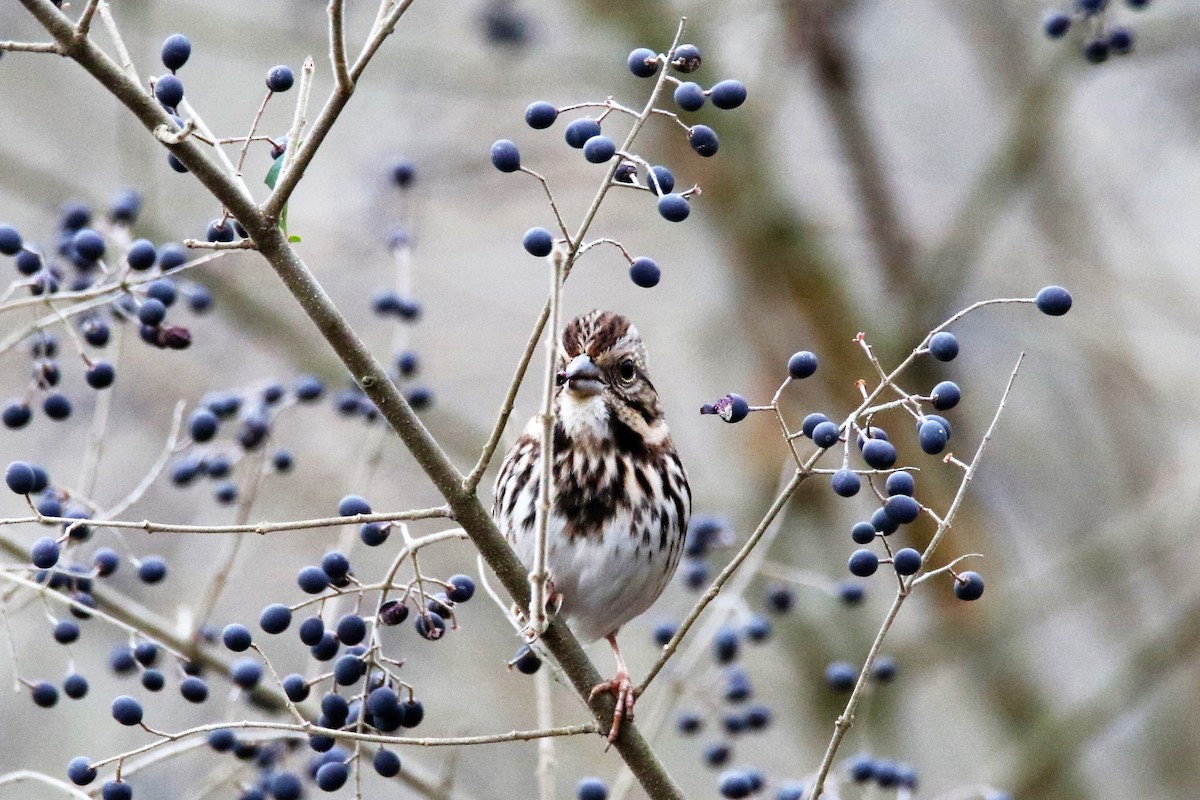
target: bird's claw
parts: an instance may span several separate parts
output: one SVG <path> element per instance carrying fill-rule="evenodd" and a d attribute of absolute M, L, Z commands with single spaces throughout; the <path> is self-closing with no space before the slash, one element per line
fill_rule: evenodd
<path fill-rule="evenodd" d="M 589 693 L 589 703 L 600 693 L 612 693 L 616 699 L 611 728 L 607 736 L 608 746 L 613 745 L 619 736 L 622 721 L 626 719 L 632 721 L 634 716 L 634 709 L 637 693 L 628 672 L 622 670 L 613 678 L 596 685 Z"/>

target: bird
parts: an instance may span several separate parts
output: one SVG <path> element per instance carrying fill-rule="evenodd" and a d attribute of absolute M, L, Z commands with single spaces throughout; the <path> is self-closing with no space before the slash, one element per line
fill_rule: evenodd
<path fill-rule="evenodd" d="M 649 377 L 647 350 L 635 325 L 617 312 L 595 310 L 575 318 L 564 327 L 558 341 L 552 453 L 552 495 L 548 522 L 546 551 L 551 605 L 583 644 L 606 638 L 616 660 L 616 676 L 593 687 L 589 700 L 606 691 L 616 696 L 616 706 L 608 738 L 610 745 L 618 739 L 622 720 L 632 718 L 636 697 L 630 674 L 616 639 L 620 628 L 652 606 L 672 578 L 681 557 L 693 500 L 687 474 L 673 444 L 657 392 Z M 526 568 L 533 568 L 536 543 L 536 506 L 540 485 L 541 415 L 532 418 L 503 461 L 494 489 L 493 519 Z"/>

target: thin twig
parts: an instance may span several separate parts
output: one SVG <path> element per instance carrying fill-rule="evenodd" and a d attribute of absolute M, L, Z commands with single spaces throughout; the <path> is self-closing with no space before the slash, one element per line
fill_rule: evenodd
<path fill-rule="evenodd" d="M 554 399 L 558 382 L 559 346 L 558 335 L 564 260 L 562 251 L 556 248 L 550 255 L 551 269 L 551 288 L 549 296 L 551 329 L 546 339 L 546 370 L 542 408 L 540 418 L 542 425 L 539 460 L 540 483 L 535 510 L 535 544 L 534 563 L 529 574 L 530 592 L 527 638 L 533 640 L 544 634 L 548 621 L 546 609 L 549 574 L 547 565 L 550 512 L 554 494 L 553 447 L 556 418 Z"/>
<path fill-rule="evenodd" d="M 178 401 L 172 416 L 172 421 L 166 441 L 157 459 L 138 484 L 122 499 L 98 516 L 102 518 L 118 516 L 137 503 L 161 473 L 177 446 L 181 428 L 183 411 L 186 405 L 184 401 Z M 111 527 L 117 527 L 107 520 L 104 525 Z M 83 493 L 90 495 L 90 490 Z"/>
<path fill-rule="evenodd" d="M 34 42 L 0 41 L 0 50 L 7 51 L 30 52 L 36 53 L 59 54 L 63 53 L 60 47 L 57 43 L 50 42 L 48 43 Z"/>
<path fill-rule="evenodd" d="M 100 0 L 97 10 L 118 54 L 119 66 L 133 83 L 139 85 L 139 88 L 144 94 L 145 90 L 141 88 L 141 81 L 111 11 L 109 4 L 106 0 Z"/>
<path fill-rule="evenodd" d="M 353 82 L 348 71 L 346 49 L 344 33 L 344 0 L 331 0 L 328 9 L 330 28 L 330 56 L 335 77 L 339 88 L 344 91 L 349 92 L 353 90 Z"/>
<path fill-rule="evenodd" d="M 82 12 L 76 25 L 77 36 L 86 37 L 89 33 L 92 20 L 97 10 L 100 0 L 87 0 L 87 3 Z"/>
<path fill-rule="evenodd" d="M 331 517 L 280 522 L 267 522 L 218 526 L 202 526 L 128 520 L 115 520 L 91 521 L 97 526 L 115 528 L 140 529 L 150 533 L 214 534 L 231 534 L 248 533 L 265 534 L 275 532 L 305 530 L 351 524 L 441 518 L 453 518 L 451 511 L 445 506 L 396 512 L 364 514 L 347 517 Z M 0 519 L 0 525 L 40 523 L 62 524 L 79 523 L 78 519 L 61 517 L 35 516 L 15 518 Z"/>

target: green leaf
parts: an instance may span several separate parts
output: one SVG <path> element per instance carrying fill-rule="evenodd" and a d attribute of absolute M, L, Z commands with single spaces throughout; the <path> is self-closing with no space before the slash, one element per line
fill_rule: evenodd
<path fill-rule="evenodd" d="M 292 235 L 287 238 L 290 243 L 298 243 L 302 242 L 301 236 L 297 235 Z"/>
<path fill-rule="evenodd" d="M 265 177 L 264 182 L 269 188 L 274 189 L 279 175 L 283 165 L 286 153 L 280 155 L 273 163 Z"/>

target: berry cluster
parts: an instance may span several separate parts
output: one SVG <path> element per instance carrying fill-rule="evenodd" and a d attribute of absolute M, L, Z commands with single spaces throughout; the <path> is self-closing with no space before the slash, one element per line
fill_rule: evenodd
<path fill-rule="evenodd" d="M 110 388 L 118 376 L 113 361 L 98 356 L 114 339 L 113 325 L 137 324 L 142 341 L 158 349 L 187 349 L 193 339 L 189 328 L 167 321 L 168 311 L 182 300 L 194 314 L 203 314 L 212 307 L 212 294 L 203 286 L 174 277 L 190 266 L 184 248 L 172 242 L 156 246 L 148 240 L 131 236 L 141 208 L 141 197 L 133 191 L 123 191 L 112 199 L 105 220 L 94 219 L 90 207 L 75 202 L 66 206 L 59 217 L 55 256 L 27 240 L 11 225 L 0 225 L 0 252 L 11 257 L 20 276 L 9 285 L 3 300 L 24 289 L 47 305 L 61 299 L 73 303 L 66 307 L 50 306 L 53 313 L 30 326 L 19 336 L 27 341 L 32 364 L 32 377 L 25 395 L 5 402 L 0 418 L 7 429 L 21 429 L 32 421 L 36 404 L 50 421 L 68 420 L 74 408 L 69 392 L 64 391 L 59 339 L 44 329 L 74 317 L 67 329 L 70 344 L 83 363 L 83 380 L 92 391 Z M 9 307 L 32 302 L 16 300 Z"/>
<path fill-rule="evenodd" d="M 1124 25 L 1114 23 L 1112 19 L 1115 14 L 1111 0 L 1072 0 L 1068 10 L 1056 9 L 1047 10 L 1043 16 L 1042 27 L 1044 34 L 1051 39 L 1063 39 L 1074 33 L 1085 59 L 1092 64 L 1104 63 L 1112 55 L 1126 55 L 1133 51 L 1134 35 L 1132 29 Z M 1142 11 L 1150 4 L 1150 0 L 1125 0 L 1125 6 L 1134 11 Z"/>
<path fill-rule="evenodd" d="M 722 80 L 706 90 L 699 84 L 676 77 L 696 72 L 703 63 L 699 49 L 693 44 L 678 44 L 666 55 L 642 47 L 630 53 L 627 63 L 631 73 L 640 78 L 659 78 L 647 109 L 640 113 L 611 99 L 601 102 L 585 102 L 559 107 L 545 101 L 534 102 L 525 109 L 525 121 L 535 131 L 550 128 L 562 113 L 595 108 L 597 115 L 577 118 L 565 125 L 564 136 L 567 146 L 581 151 L 587 162 L 610 167 L 604 185 L 625 187 L 647 192 L 656 198 L 657 211 L 667 221 L 680 222 L 690 216 L 690 200 L 701 193 L 698 186 L 676 191 L 676 178 L 667 166 L 653 164 L 630 149 L 641 123 L 651 115 L 664 116 L 681 126 L 692 149 L 703 158 L 715 155 L 720 145 L 715 131 L 705 124 L 686 124 L 676 112 L 654 106 L 664 85 L 674 85 L 674 100 L 681 112 L 697 112 L 709 99 L 718 110 L 739 108 L 748 96 L 745 86 L 735 79 Z M 563 246 L 572 258 L 587 248 L 582 241 L 573 241 L 563 221 L 558 217 L 559 237 L 543 226 L 531 228 L 523 236 L 523 246 L 530 255 L 548 257 L 557 244 Z M 615 240 L 600 240 L 618 247 L 629 266 L 630 279 L 638 286 L 650 289 L 661 281 L 661 269 L 651 257 L 631 255 Z M 492 166 L 504 173 L 525 172 L 545 183 L 545 178 L 523 165 L 515 142 L 504 138 L 491 145 Z M 621 146 L 603 125 L 615 114 L 623 114 L 637 120 Z"/>

